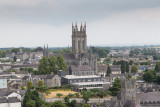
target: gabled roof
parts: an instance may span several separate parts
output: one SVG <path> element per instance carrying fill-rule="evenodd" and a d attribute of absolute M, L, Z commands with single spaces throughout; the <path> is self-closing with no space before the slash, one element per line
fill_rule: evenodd
<path fill-rule="evenodd" d="M 18 97 L 9 97 L 8 100 L 8 102 L 13 103 L 18 102 L 22 102 L 18 99 L 16 98 Z"/>
<path fill-rule="evenodd" d="M 49 75 L 45 78 L 47 79 L 51 79 L 55 77 L 54 75 Z"/>
<path fill-rule="evenodd" d="M 25 76 L 21 79 L 24 80 L 25 80 L 29 78 L 29 76 Z"/>
<path fill-rule="evenodd" d="M 159 91 L 155 91 L 155 92 L 142 93 L 138 93 L 137 96 L 138 99 L 140 99 L 140 102 L 152 102 L 156 101 L 154 102 L 160 101 L 160 92 Z"/>

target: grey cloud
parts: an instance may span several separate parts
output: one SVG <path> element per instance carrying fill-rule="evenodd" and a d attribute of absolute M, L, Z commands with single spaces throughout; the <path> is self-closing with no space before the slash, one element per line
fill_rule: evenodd
<path fill-rule="evenodd" d="M 13 18 L 22 20 L 26 22 L 37 23 L 45 23 L 50 24 L 55 26 L 58 25 L 62 25 L 69 22 L 75 21 L 79 21 L 80 20 L 90 22 L 102 18 L 100 17 L 108 16 L 108 15 L 120 12 L 125 11 L 142 8 L 148 8 L 159 7 L 160 5 L 160 0 L 28 0 L 28 2 L 26 2 L 26 6 L 24 2 L 18 2 L 14 3 L 14 2 L 1 3 L 3 1 L 0 1 L 0 5 L 1 4 L 3 4 L 0 11 L 1 15 Z M 19 0 L 10 0 L 13 1 L 21 1 Z M 2 12 L 4 11 L 3 10 L 7 9 L 7 11 Z M 6 12 L 10 12 L 7 14 L 6 16 Z"/>

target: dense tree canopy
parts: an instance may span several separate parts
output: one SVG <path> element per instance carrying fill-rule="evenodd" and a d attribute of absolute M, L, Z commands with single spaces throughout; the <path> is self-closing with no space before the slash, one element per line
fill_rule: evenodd
<path fill-rule="evenodd" d="M 107 49 L 100 47 L 92 47 L 92 52 L 98 54 L 98 55 L 100 58 L 104 58 L 107 57 L 107 56 L 109 52 Z"/>
<path fill-rule="evenodd" d="M 57 60 L 58 70 L 66 70 L 67 68 L 67 66 L 64 59 L 62 55 L 61 55 L 57 57 Z"/>
<path fill-rule="evenodd" d="M 153 70 L 146 70 L 142 77 L 144 78 L 142 79 L 149 83 L 156 81 L 156 72 Z"/>
<path fill-rule="evenodd" d="M 25 96 L 23 102 L 23 106 L 26 107 L 39 107 L 43 104 L 45 103 L 40 99 L 39 94 L 37 90 L 31 91 L 32 90 L 27 90 L 25 94 Z"/>
<path fill-rule="evenodd" d="M 112 87 L 109 88 L 110 91 L 113 96 L 116 96 L 120 90 L 121 88 L 121 82 L 119 78 L 116 78 L 113 83 Z"/>
<path fill-rule="evenodd" d="M 62 103 L 64 102 L 60 101 L 56 101 L 50 106 L 53 107 L 66 107 L 66 105 Z"/>
<path fill-rule="evenodd" d="M 66 70 L 67 68 L 67 66 L 64 59 L 62 55 L 61 55 L 57 57 L 57 59 L 54 57 L 50 57 L 47 59 L 48 58 L 44 56 L 44 58 L 43 56 L 39 63 L 38 70 L 39 70 L 38 74 L 48 74 L 52 73 L 57 74 L 57 70 Z"/>
<path fill-rule="evenodd" d="M 132 74 L 133 73 L 137 73 L 138 71 L 138 67 L 135 65 L 133 65 L 131 69 Z"/>

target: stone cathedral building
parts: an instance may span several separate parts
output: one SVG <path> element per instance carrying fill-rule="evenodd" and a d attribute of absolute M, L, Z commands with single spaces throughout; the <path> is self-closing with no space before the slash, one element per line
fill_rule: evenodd
<path fill-rule="evenodd" d="M 70 75 L 82 76 L 83 75 L 93 75 L 97 74 L 97 55 L 92 54 L 91 48 L 89 52 L 88 53 L 87 46 L 87 39 L 86 28 L 86 24 L 82 25 L 81 23 L 80 28 L 78 28 L 77 24 L 72 24 L 72 52 L 70 53 L 56 54 L 58 53 L 50 53 L 48 50 L 48 45 L 46 49 L 46 47 L 44 47 L 44 56 L 50 57 L 51 56 L 58 57 L 56 56 L 62 55 L 65 60 L 67 65 L 68 65 L 68 71 Z"/>

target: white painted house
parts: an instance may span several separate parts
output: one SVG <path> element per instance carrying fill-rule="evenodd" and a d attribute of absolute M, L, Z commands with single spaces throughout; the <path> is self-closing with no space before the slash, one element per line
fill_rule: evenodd
<path fill-rule="evenodd" d="M 23 107 L 21 105 L 21 101 L 15 97 L 10 97 L 8 98 L 0 98 L 0 107 Z"/>

